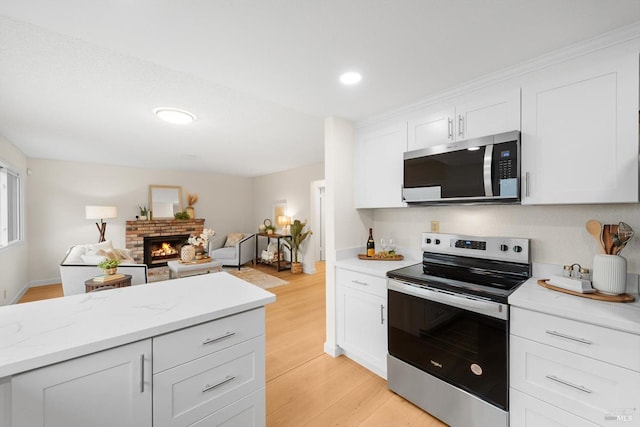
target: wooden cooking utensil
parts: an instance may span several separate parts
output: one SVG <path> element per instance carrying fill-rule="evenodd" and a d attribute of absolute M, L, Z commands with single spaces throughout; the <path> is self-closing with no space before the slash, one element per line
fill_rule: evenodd
<path fill-rule="evenodd" d="M 617 234 L 616 236 L 617 229 L 617 225 L 608 224 L 604 224 L 602 230 L 602 239 L 604 246 L 606 254 L 613 254 L 615 247 L 615 243 L 617 239 Z M 613 230 L 615 226 L 615 231 Z"/>
<path fill-rule="evenodd" d="M 592 220 L 587 221 L 586 226 L 587 231 L 595 238 L 597 242 L 600 249 L 601 253 L 605 254 L 607 253 L 603 244 L 602 237 L 602 225 L 599 221 L 591 219 Z"/>

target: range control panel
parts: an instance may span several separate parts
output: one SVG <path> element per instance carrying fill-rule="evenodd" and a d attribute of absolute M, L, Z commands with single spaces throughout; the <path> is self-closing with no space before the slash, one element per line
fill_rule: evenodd
<path fill-rule="evenodd" d="M 426 232 L 422 234 L 422 250 L 426 252 L 430 252 L 499 260 L 530 263 L 530 240 L 525 238 L 499 237 L 487 237 L 471 236 Z"/>

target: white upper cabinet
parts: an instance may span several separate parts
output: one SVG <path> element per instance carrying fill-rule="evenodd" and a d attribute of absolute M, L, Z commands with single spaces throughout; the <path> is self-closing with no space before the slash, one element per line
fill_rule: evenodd
<path fill-rule="evenodd" d="M 480 137 L 520 129 L 520 89 L 498 90 L 494 88 L 488 88 L 464 95 L 457 99 L 456 103 L 441 104 L 416 111 L 409 120 L 408 127 L 408 151 L 414 150 L 461 140 Z"/>
<path fill-rule="evenodd" d="M 633 41 L 621 44 L 551 66 L 532 74 L 522 89 L 522 204 L 536 204 L 613 203 L 638 202 L 638 116 L 639 76 L 637 43 Z"/>
<path fill-rule="evenodd" d="M 372 208 L 401 207 L 406 206 L 402 200 L 403 164 L 403 154 L 407 149 L 407 131 L 406 121 L 378 126 L 361 127 L 357 132 L 356 143 L 356 208 Z"/>

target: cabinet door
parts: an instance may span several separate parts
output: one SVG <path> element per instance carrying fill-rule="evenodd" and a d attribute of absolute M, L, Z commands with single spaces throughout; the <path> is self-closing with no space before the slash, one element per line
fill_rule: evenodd
<path fill-rule="evenodd" d="M 510 408 L 509 412 L 510 426 L 515 427 L 596 427 L 600 424 L 593 423 L 578 416 L 567 412 L 561 409 L 520 392 L 512 388 L 509 395 L 510 401 Z"/>
<path fill-rule="evenodd" d="M 13 427 L 68 427 L 72 426 L 95 427 L 138 427 L 151 426 L 152 414 L 151 365 L 151 340 L 145 340 L 52 365 L 17 375 L 12 378 L 12 409 Z"/>
<path fill-rule="evenodd" d="M 605 203 L 638 201 L 638 53 L 634 43 L 627 43 L 574 59 L 535 73 L 530 84 L 525 84 L 522 90 L 522 144 L 523 204 Z"/>
<path fill-rule="evenodd" d="M 404 207 L 402 199 L 403 165 L 403 154 L 406 150 L 407 144 L 407 133 L 406 122 L 399 123 L 373 128 L 362 129 L 358 131 L 356 151 L 356 208 L 365 208 Z"/>
<path fill-rule="evenodd" d="M 387 327 L 386 300 L 379 296 L 360 291 L 344 286 L 339 286 L 338 296 L 339 300 L 337 306 L 338 344 L 344 351 L 346 355 L 386 379 Z"/>
<path fill-rule="evenodd" d="M 455 131 L 454 127 L 455 107 L 439 105 L 441 106 L 427 108 L 417 112 L 409 119 L 408 126 L 408 151 L 410 151 L 448 143 L 455 141 Z"/>
<path fill-rule="evenodd" d="M 11 388 L 10 378 L 0 378 L 0 427 L 11 427 L 11 403 L 10 396 Z"/>
<path fill-rule="evenodd" d="M 520 129 L 520 87 L 506 91 L 482 91 L 471 96 L 469 100 L 457 106 L 455 123 L 456 135 L 457 140 L 476 138 Z"/>

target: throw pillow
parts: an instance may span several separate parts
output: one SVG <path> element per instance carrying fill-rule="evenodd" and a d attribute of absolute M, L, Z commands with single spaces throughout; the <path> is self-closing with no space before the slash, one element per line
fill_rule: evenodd
<path fill-rule="evenodd" d="M 208 251 L 212 251 L 223 247 L 225 243 L 226 236 L 216 234 L 208 240 Z"/>
<path fill-rule="evenodd" d="M 114 249 L 114 251 L 118 257 L 118 259 L 122 261 L 134 263 L 136 261 L 131 257 L 130 253 L 130 250 L 126 249 Z"/>
<path fill-rule="evenodd" d="M 81 257 L 81 256 L 86 254 L 86 249 L 84 245 L 78 245 L 71 248 L 65 260 L 65 264 L 82 263 L 83 261 Z"/>
<path fill-rule="evenodd" d="M 96 250 L 95 255 L 102 256 L 103 256 L 107 259 L 114 260 L 118 260 L 120 259 L 118 255 L 115 250 L 105 250 L 101 249 L 97 251 Z"/>
<path fill-rule="evenodd" d="M 95 244 L 87 244 L 85 245 L 88 255 L 91 251 L 91 254 L 95 254 L 98 250 L 113 250 L 112 242 L 110 240 L 106 240 L 106 241 Z"/>
<path fill-rule="evenodd" d="M 225 242 L 225 247 L 233 247 L 245 236 L 241 233 L 232 233 L 227 235 L 226 244 Z"/>

